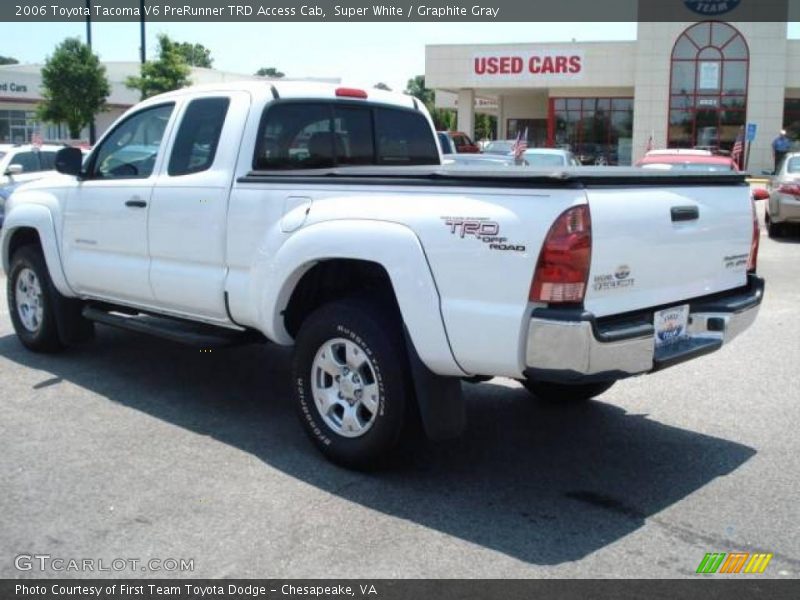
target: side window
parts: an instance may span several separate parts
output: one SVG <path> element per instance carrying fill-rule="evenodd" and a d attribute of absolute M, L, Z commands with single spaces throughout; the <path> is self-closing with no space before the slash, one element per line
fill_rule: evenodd
<path fill-rule="evenodd" d="M 159 148 L 163 140 L 165 130 L 174 106 L 170 103 L 145 109 L 131 116 L 118 126 L 102 143 L 92 161 L 90 172 L 91 177 L 105 179 L 146 178 L 152 174 Z"/>
<path fill-rule="evenodd" d="M 255 169 L 279 170 L 292 169 L 325 168 L 334 166 L 334 146 L 339 141 L 333 132 L 330 106 L 322 103 L 286 103 L 268 107 L 263 118 L 253 165 Z"/>
<path fill-rule="evenodd" d="M 368 107 L 344 106 L 335 106 L 334 111 L 334 135 L 336 147 L 337 165 L 370 165 L 375 163 L 372 120 L 371 111 Z"/>
<path fill-rule="evenodd" d="M 55 152 L 49 151 L 40 151 L 39 156 L 42 170 L 55 170 Z"/>
<path fill-rule="evenodd" d="M 375 134 L 377 149 L 378 164 L 385 165 L 420 165 L 439 164 L 439 156 L 434 137 L 428 122 L 421 113 L 387 108 L 375 108 Z"/>
<path fill-rule="evenodd" d="M 12 156 L 10 160 L 10 164 L 17 164 L 23 167 L 23 173 L 35 172 L 41 170 L 38 154 L 37 152 L 30 151 L 28 152 L 19 152 Z"/>
<path fill-rule="evenodd" d="M 168 167 L 168 175 L 175 176 L 196 173 L 209 169 L 213 163 L 230 101 L 227 97 L 197 99 L 190 102 L 185 112 L 174 143 Z"/>

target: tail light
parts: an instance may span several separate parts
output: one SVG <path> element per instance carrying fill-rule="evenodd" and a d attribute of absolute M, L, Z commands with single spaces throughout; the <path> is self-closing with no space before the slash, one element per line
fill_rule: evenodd
<path fill-rule="evenodd" d="M 755 273 L 757 266 L 757 260 L 760 238 L 760 230 L 755 202 L 751 202 L 752 208 L 753 224 L 751 245 L 748 260 L 747 270 L 750 272 Z"/>
<path fill-rule="evenodd" d="M 540 254 L 529 293 L 529 299 L 534 302 L 557 303 L 580 303 L 584 300 L 591 259 L 591 221 L 588 204 L 570 208 L 561 214 L 550 228 Z"/>
<path fill-rule="evenodd" d="M 778 187 L 777 192 L 785 194 L 800 197 L 800 184 L 793 183 L 795 184 L 783 184 Z"/>

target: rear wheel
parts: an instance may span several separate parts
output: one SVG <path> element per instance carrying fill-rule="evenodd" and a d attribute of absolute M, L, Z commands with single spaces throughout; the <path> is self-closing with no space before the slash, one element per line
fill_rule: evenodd
<path fill-rule="evenodd" d="M 526 389 L 536 397 L 542 400 L 550 402 L 567 402 L 571 403 L 585 401 L 600 395 L 609 389 L 614 385 L 615 381 L 598 382 L 579 384 L 566 384 L 536 381 L 527 378 L 520 381 Z"/>
<path fill-rule="evenodd" d="M 389 456 L 398 443 L 406 421 L 406 414 L 413 401 L 401 328 L 399 319 L 377 302 L 358 300 L 343 300 L 324 305 L 309 316 L 298 333 L 293 369 L 293 378 L 298 411 L 305 430 L 324 455 L 334 462 L 350 468 L 368 468 L 376 466 Z"/>
<path fill-rule="evenodd" d="M 783 232 L 783 226 L 781 223 L 777 223 L 773 222 L 769 215 L 768 211 L 765 215 L 765 223 L 767 227 L 768 236 L 771 238 L 777 238 L 781 236 Z"/>

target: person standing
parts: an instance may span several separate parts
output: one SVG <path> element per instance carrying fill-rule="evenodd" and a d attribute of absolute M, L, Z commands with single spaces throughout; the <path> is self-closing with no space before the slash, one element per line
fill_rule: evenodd
<path fill-rule="evenodd" d="M 780 134 L 775 138 L 772 144 L 774 157 L 774 172 L 777 173 L 784 158 L 791 149 L 792 141 L 787 135 L 785 130 L 781 130 Z"/>

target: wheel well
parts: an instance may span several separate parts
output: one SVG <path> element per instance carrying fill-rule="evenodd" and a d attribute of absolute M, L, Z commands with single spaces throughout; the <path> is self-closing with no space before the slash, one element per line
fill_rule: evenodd
<path fill-rule="evenodd" d="M 27 245 L 35 245 L 41 249 L 41 242 L 38 233 L 34 228 L 25 227 L 15 230 L 9 242 L 7 258 L 10 261 L 16 251 L 21 247 Z"/>
<path fill-rule="evenodd" d="M 332 259 L 320 262 L 305 273 L 294 289 L 283 315 L 286 330 L 292 337 L 296 336 L 304 320 L 315 310 L 328 302 L 350 296 L 366 293 L 380 298 L 399 314 L 399 309 L 389 275 L 381 264 L 369 261 L 346 259 Z"/>

